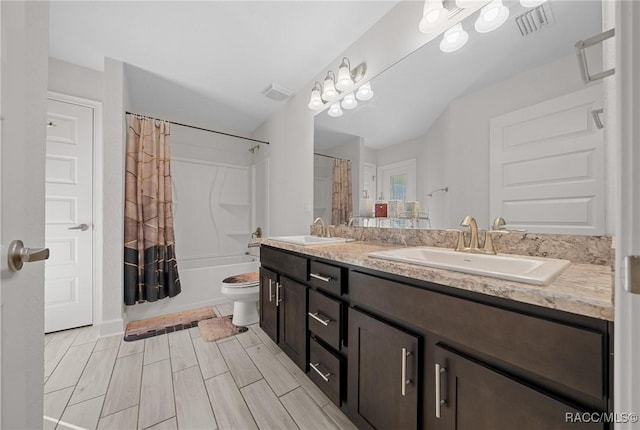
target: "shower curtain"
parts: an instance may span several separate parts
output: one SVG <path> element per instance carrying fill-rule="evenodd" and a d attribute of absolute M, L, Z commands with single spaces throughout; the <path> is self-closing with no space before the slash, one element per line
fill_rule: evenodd
<path fill-rule="evenodd" d="M 175 296 L 182 291 L 178 274 L 174 240 L 169 142 L 170 126 L 169 122 L 129 114 L 126 150 L 124 240 L 124 299 L 126 306 Z"/>
<path fill-rule="evenodd" d="M 333 176 L 332 211 L 332 220 L 331 224 L 335 225 L 346 224 L 352 216 L 353 211 L 352 196 L 352 190 L 351 167 L 349 160 L 339 159 L 334 159 Z"/>

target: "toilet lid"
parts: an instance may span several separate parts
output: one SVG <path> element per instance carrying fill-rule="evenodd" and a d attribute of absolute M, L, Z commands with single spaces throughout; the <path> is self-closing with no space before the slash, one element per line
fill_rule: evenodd
<path fill-rule="evenodd" d="M 259 284 L 259 272 L 249 272 L 235 275 L 228 277 L 223 280 L 223 286 L 228 287 L 234 288 L 247 287 L 255 286 Z"/>

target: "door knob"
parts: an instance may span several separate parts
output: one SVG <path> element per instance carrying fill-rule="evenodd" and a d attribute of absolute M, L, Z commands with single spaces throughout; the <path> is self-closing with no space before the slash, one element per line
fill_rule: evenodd
<path fill-rule="evenodd" d="M 8 263 L 9 269 L 13 272 L 19 271 L 25 262 L 31 262 L 45 260 L 49 258 L 49 249 L 45 248 L 37 249 L 24 247 L 24 243 L 20 240 L 14 240 L 9 244 L 8 255 Z"/>
<path fill-rule="evenodd" d="M 89 229 L 89 226 L 86 224 L 80 224 L 78 225 L 73 227 L 69 227 L 68 230 L 78 230 L 85 231 Z"/>

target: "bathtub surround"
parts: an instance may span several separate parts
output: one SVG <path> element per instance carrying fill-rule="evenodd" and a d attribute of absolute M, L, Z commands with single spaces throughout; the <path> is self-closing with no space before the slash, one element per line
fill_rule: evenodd
<path fill-rule="evenodd" d="M 612 246 L 612 236 L 597 236 L 511 232 L 507 234 L 494 235 L 494 244 L 498 253 L 554 258 L 568 260 L 574 263 L 598 265 L 613 267 L 614 259 L 614 250 Z M 342 237 L 367 242 L 375 242 L 405 246 L 428 246 L 448 248 L 455 248 L 458 233 L 442 230 L 394 229 L 381 228 L 336 226 L 332 225 L 327 227 L 332 237 Z M 321 231 L 319 227 L 311 225 L 310 232 L 314 235 L 320 235 Z"/>
<path fill-rule="evenodd" d="M 130 305 L 176 296 L 181 292 L 181 288 L 176 258 L 173 222 L 170 152 L 170 123 L 128 114 L 125 199 L 124 303 Z"/>

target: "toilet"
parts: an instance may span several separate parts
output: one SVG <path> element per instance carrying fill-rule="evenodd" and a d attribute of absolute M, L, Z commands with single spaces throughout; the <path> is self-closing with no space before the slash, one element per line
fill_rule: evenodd
<path fill-rule="evenodd" d="M 234 302 L 232 324 L 236 326 L 247 326 L 253 324 L 258 323 L 259 319 L 257 304 L 259 297 L 259 272 L 251 272 L 230 276 L 222 281 L 221 292 L 223 296 Z"/>

